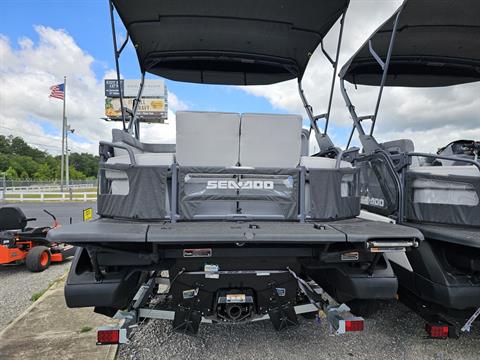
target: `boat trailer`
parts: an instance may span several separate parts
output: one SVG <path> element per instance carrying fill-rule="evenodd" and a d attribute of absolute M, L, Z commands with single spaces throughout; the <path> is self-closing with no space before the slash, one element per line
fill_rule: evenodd
<path fill-rule="evenodd" d="M 118 311 L 113 318 L 121 321 L 120 326 L 105 326 L 97 329 L 97 345 L 122 344 L 128 343 L 134 329 L 149 319 L 160 319 L 173 321 L 173 331 L 192 335 L 197 333 L 200 323 L 222 323 L 237 324 L 248 322 L 244 320 L 234 321 L 228 321 L 217 316 L 204 317 L 190 309 L 186 309 L 182 317 L 178 316 L 178 311 L 162 309 L 160 304 L 167 298 L 170 286 L 180 274 L 192 274 L 192 272 L 179 272 L 171 282 L 166 277 L 157 277 L 158 273 L 152 272 L 151 276 L 141 286 L 133 299 L 129 311 Z M 253 316 L 247 321 L 253 322 L 271 319 L 276 330 L 281 331 L 297 325 L 296 315 L 311 313 L 316 314 L 316 318 L 320 323 L 323 318 L 327 320 L 331 332 L 337 335 L 364 330 L 364 319 L 352 314 L 349 307 L 345 304 L 339 304 L 312 280 L 307 282 L 290 269 L 281 270 L 245 270 L 250 274 L 254 273 L 258 276 L 262 276 L 262 273 L 289 273 L 295 278 L 300 292 L 308 300 L 303 304 L 292 306 L 285 304 L 273 307 L 268 314 Z M 239 295 L 226 300 L 229 304 L 237 306 L 236 308 L 248 301 L 247 297 Z M 194 272 L 194 276 L 200 273 L 213 277 L 222 275 L 226 271 L 206 271 L 204 272 Z M 275 289 L 276 297 L 281 296 L 281 289 Z M 238 274 L 244 274 L 245 271 L 234 271 Z M 191 300 L 197 295 L 192 291 Z M 276 299 L 272 298 L 272 304 Z M 230 276 L 232 272 L 228 272 Z"/>

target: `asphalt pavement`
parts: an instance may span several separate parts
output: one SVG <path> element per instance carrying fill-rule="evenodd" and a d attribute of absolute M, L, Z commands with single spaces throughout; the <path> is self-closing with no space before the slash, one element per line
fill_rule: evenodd
<path fill-rule="evenodd" d="M 94 215 L 96 212 L 96 202 L 42 202 L 44 203 L 36 202 L 25 202 L 23 203 L 16 203 L 0 204 L 0 207 L 7 206 L 13 206 L 20 207 L 28 218 L 35 218 L 38 220 L 29 222 L 27 226 L 50 226 L 52 223 L 52 218 L 42 210 L 45 209 L 52 213 L 60 223 L 65 225 L 71 222 L 74 223 L 83 221 L 83 210 L 89 208 L 94 208 Z"/>

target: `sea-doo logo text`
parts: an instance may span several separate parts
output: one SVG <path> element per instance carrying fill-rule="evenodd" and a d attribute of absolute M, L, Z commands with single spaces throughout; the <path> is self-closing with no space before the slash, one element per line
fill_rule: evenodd
<path fill-rule="evenodd" d="M 263 190 L 261 189 L 270 190 L 274 190 L 274 181 L 258 180 L 248 180 L 244 181 L 226 180 L 209 180 L 207 183 L 207 189 L 211 190 L 216 189 L 250 189 Z"/>
<path fill-rule="evenodd" d="M 385 207 L 385 203 L 383 199 L 365 196 L 362 196 L 361 199 L 361 204 L 379 207 Z"/>

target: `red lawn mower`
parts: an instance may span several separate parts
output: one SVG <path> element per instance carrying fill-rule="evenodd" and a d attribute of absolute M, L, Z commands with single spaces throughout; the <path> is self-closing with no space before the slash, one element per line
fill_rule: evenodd
<path fill-rule="evenodd" d="M 27 222 L 37 220 L 33 218 L 27 218 L 21 209 L 17 207 L 2 207 L 0 210 L 0 265 L 9 264 L 21 263 L 25 262 L 27 269 L 33 272 L 41 272 L 48 268 L 52 262 L 61 262 L 75 254 L 75 247 L 70 245 L 62 244 L 50 243 L 46 240 L 46 236 L 49 230 L 60 226 L 54 215 L 46 210 L 43 211 L 53 218 L 53 223 L 52 227 L 37 227 L 35 228 L 27 227 Z"/>

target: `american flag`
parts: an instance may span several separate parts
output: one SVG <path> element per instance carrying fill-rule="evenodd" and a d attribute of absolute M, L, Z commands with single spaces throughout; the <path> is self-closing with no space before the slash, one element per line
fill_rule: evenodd
<path fill-rule="evenodd" d="M 55 98 L 59 99 L 64 100 L 64 84 L 59 84 L 50 87 L 51 92 L 49 97 Z"/>

